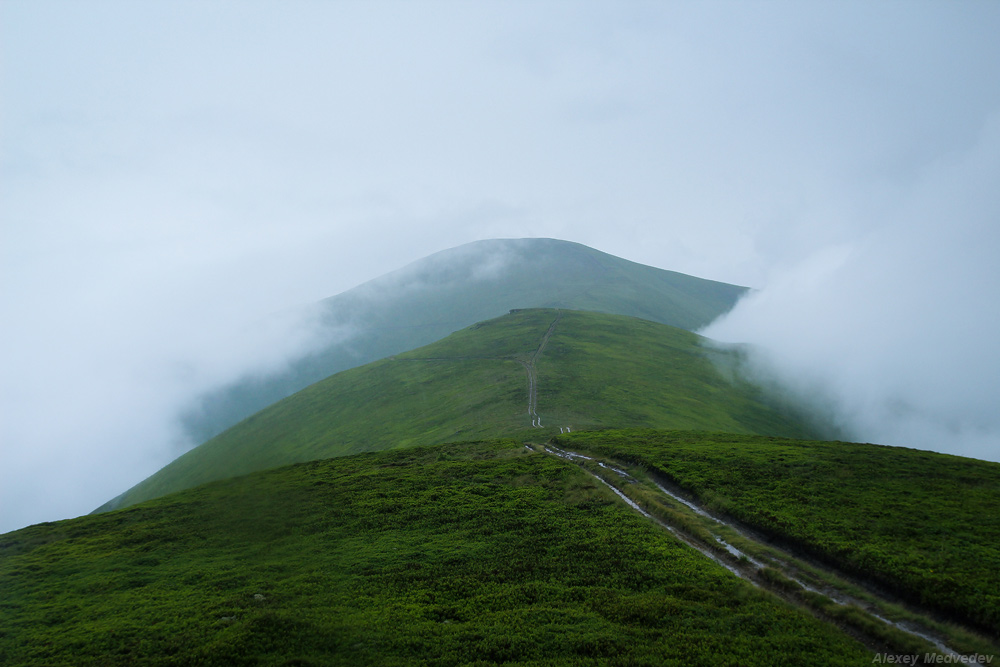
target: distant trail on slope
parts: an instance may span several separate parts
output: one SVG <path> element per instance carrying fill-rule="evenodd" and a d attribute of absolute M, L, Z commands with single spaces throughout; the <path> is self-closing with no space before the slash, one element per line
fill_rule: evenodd
<path fill-rule="evenodd" d="M 541 340 L 539 345 L 530 358 L 528 362 L 521 362 L 528 374 L 529 391 L 528 414 L 531 418 L 533 427 L 541 427 L 540 418 L 537 413 L 537 374 L 535 366 L 536 361 L 543 351 L 548 341 L 555 329 L 562 316 L 562 312 L 559 312 L 548 328 Z"/>
<path fill-rule="evenodd" d="M 533 427 L 538 428 L 542 427 L 540 418 L 537 412 L 537 374 L 535 366 L 536 360 L 539 358 L 562 317 L 561 310 L 551 323 L 541 339 L 538 346 L 527 361 L 510 356 L 465 356 L 443 357 L 410 357 L 398 358 L 394 355 L 388 358 L 392 361 L 408 361 L 415 362 L 438 361 L 489 360 L 506 360 L 517 361 L 525 368 L 528 378 L 528 415 L 531 419 Z"/>

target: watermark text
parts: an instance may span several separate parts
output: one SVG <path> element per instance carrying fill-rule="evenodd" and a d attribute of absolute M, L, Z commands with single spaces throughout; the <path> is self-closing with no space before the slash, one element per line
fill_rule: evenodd
<path fill-rule="evenodd" d="M 881 664 L 914 665 L 925 664 L 946 664 L 985 665 L 993 664 L 994 655 L 975 654 L 967 655 L 944 655 L 935 653 L 915 654 L 901 654 L 879 653 L 873 658 L 872 663 Z"/>

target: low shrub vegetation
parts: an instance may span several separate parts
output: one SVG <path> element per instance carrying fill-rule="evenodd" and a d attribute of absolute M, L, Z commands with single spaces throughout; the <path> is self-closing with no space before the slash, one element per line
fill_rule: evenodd
<path fill-rule="evenodd" d="M 838 630 L 736 578 L 628 508 L 576 466 L 509 441 L 418 448 L 316 461 L 210 484 L 122 510 L 27 528 L 0 537 L 0 664 L 25 665 L 532 664 L 763 665 L 784 664 L 862 665 L 871 663 L 871 653 Z"/>

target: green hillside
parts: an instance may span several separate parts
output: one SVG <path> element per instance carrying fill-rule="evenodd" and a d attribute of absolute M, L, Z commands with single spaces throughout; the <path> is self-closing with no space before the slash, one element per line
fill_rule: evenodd
<path fill-rule="evenodd" d="M 441 252 L 321 302 L 318 316 L 329 342 L 308 356 L 295 361 L 287 371 L 263 378 L 248 378 L 204 397 L 197 407 L 184 416 L 185 425 L 196 442 L 202 442 L 269 405 L 336 372 L 428 344 L 476 322 L 503 315 L 511 309 L 540 307 L 583 310 L 632 316 L 695 331 L 730 309 L 747 288 L 702 279 L 635 263 L 574 243 L 550 239 L 483 240 Z"/>
<path fill-rule="evenodd" d="M 719 511 L 745 524 L 889 590 L 909 601 L 925 605 L 995 636 L 1000 636 L 1000 473 L 1000 464 L 918 450 L 843 442 L 811 442 L 737 435 L 631 430 L 622 432 L 584 433 L 556 436 L 560 445 L 577 451 L 602 453 L 656 471 Z"/>
<path fill-rule="evenodd" d="M 573 311 L 535 309 L 518 311 L 459 331 L 436 343 L 332 376 L 266 409 L 184 455 L 101 509 L 125 506 L 214 480 L 293 463 L 382 449 L 484 438 L 521 437 L 545 438 L 566 429 L 638 426 L 808 437 L 813 433 L 793 416 L 769 404 L 753 386 L 727 379 L 718 370 L 720 364 L 735 361 L 700 345 L 700 337 L 685 330 L 630 317 Z"/>
<path fill-rule="evenodd" d="M 874 654 L 840 630 L 736 577 L 620 502 L 605 486 L 573 464 L 509 441 L 406 449 L 308 463 L 210 484 L 128 509 L 26 528 L 0 537 L 0 663 L 7 665 L 496 665 L 868 665 Z"/>

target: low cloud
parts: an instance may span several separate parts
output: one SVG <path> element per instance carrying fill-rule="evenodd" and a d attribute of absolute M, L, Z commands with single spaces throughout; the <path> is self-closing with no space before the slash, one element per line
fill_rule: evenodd
<path fill-rule="evenodd" d="M 1000 239 L 1000 124 L 996 118 L 985 126 L 976 147 L 933 163 L 902 195 L 882 220 L 870 220 L 873 231 L 855 243 L 832 246 L 774 274 L 763 288 L 747 296 L 734 310 L 701 332 L 714 340 L 749 345 L 751 373 L 759 380 L 776 384 L 810 401 L 830 417 L 852 439 L 953 453 L 1000 461 L 1000 351 L 996 337 L 1000 327 L 1000 266 L 995 255 Z"/>
<path fill-rule="evenodd" d="M 48 261 L 21 273 L 22 280 L 32 279 L 35 283 L 6 292 L 3 307 L 7 317 L 0 339 L 5 350 L 0 391 L 3 408 L 2 426 L 3 456 L 0 485 L 0 532 L 35 522 L 80 514 L 96 507 L 152 473 L 196 443 L 190 441 L 177 417 L 200 394 L 245 376 L 273 373 L 335 335 L 346 336 L 351 332 L 342 327 L 334 331 L 320 326 L 317 308 L 295 309 L 270 315 L 255 314 L 244 306 L 226 305 L 225 293 L 233 286 L 224 280 L 167 296 L 160 272 L 135 270 L 109 264 L 104 267 L 109 275 L 128 276 L 128 280 L 109 287 L 98 269 L 79 273 L 72 281 L 42 285 L 46 272 L 60 272 L 62 256 L 53 252 Z"/>
<path fill-rule="evenodd" d="M 259 410 L 327 376 L 433 340 L 469 323 L 467 314 L 442 312 L 437 303 L 440 295 L 465 289 L 472 285 L 500 282 L 514 262 L 523 261 L 522 243 L 516 239 L 500 242 L 472 243 L 436 253 L 315 304 L 268 317 L 236 339 L 222 360 L 225 372 L 213 375 L 226 381 L 214 383 L 187 404 L 179 415 L 187 441 L 193 447 Z M 423 328 L 423 333 L 396 337 L 388 331 L 405 331 L 412 327 Z M 502 314 L 496 307 L 478 314 L 485 317 Z"/>
<path fill-rule="evenodd" d="M 507 272 L 512 264 L 523 259 L 522 240 L 511 239 L 502 243 L 490 242 L 470 243 L 438 252 L 351 289 L 351 296 L 359 298 L 367 307 L 380 307 L 385 299 L 397 299 L 408 294 L 468 283 L 478 283 L 497 280 Z"/>

